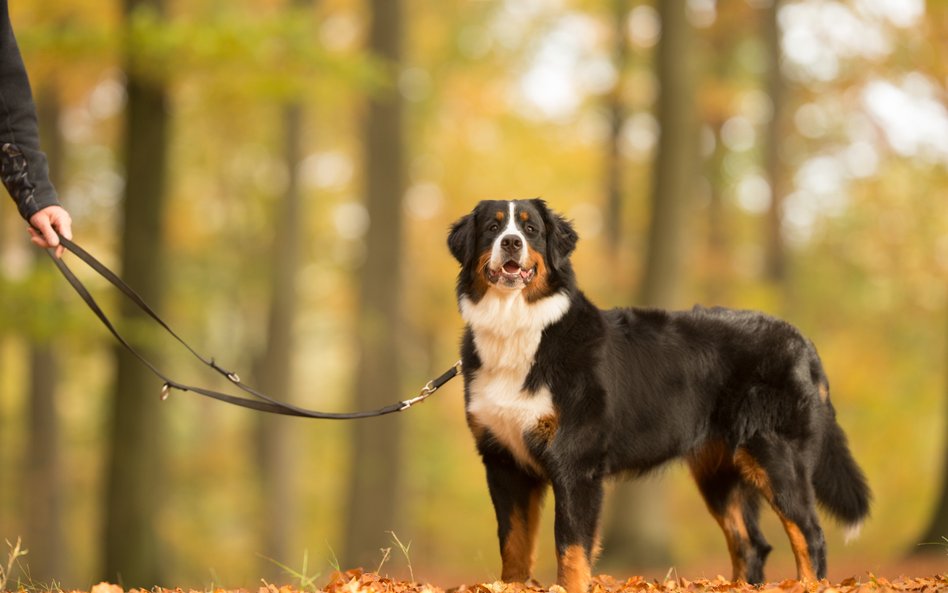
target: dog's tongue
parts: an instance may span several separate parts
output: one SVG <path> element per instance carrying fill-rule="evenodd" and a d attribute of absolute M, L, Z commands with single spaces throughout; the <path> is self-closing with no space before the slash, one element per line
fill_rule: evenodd
<path fill-rule="evenodd" d="M 521 269 L 520 265 L 512 261 L 507 261 L 503 266 L 504 271 L 511 274 L 519 272 Z"/>

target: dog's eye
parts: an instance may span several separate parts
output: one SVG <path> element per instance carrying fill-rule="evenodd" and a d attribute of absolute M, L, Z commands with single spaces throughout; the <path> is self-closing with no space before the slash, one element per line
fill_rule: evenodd
<path fill-rule="evenodd" d="M 492 223 L 487 229 L 491 232 L 496 232 L 500 230 L 500 226 L 496 223 Z"/>
<path fill-rule="evenodd" d="M 529 224 L 525 226 L 525 231 L 530 234 L 534 234 L 538 231 L 537 227 L 531 224 Z"/>

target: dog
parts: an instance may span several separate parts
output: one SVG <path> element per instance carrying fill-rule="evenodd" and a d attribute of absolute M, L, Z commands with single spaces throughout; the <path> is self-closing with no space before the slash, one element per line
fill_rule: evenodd
<path fill-rule="evenodd" d="M 634 308 L 600 310 L 579 291 L 569 258 L 579 239 L 570 222 L 552 211 L 542 199 L 482 202 L 451 226 L 447 245 L 461 266 L 457 279 L 457 303 L 466 326 L 461 343 L 466 419 L 483 462 L 497 521 L 503 582 L 525 581 L 531 579 L 540 509 L 547 488 L 553 486 L 558 583 L 569 593 L 587 592 L 599 543 L 599 519 L 605 478 L 621 475 L 641 475 L 675 458 L 684 458 L 709 510 L 725 534 L 734 580 L 760 584 L 770 547 L 757 525 L 762 500 L 775 510 L 791 543 L 799 580 L 812 582 L 826 577 L 826 547 L 815 503 L 855 530 L 869 513 L 870 493 L 865 477 L 853 458 L 829 397 L 829 383 L 814 345 L 790 324 L 762 313 L 697 306 L 687 311 Z"/>

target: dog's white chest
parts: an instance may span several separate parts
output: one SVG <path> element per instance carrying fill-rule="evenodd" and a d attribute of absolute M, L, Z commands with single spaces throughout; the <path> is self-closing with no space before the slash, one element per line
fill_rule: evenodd
<path fill-rule="evenodd" d="M 529 451 L 525 439 L 526 435 L 537 427 L 541 421 L 556 416 L 551 394 L 546 387 L 532 393 L 522 390 L 523 378 L 510 373 L 490 373 L 479 371 L 470 384 L 470 398 L 467 411 L 475 423 L 489 431 L 493 438 L 509 450 L 516 460 L 523 465 L 538 469 L 535 461 Z"/>
<path fill-rule="evenodd" d="M 461 315 L 472 329 L 474 341 L 481 364 L 470 382 L 467 412 L 476 424 L 488 430 L 495 439 L 509 450 L 518 462 L 525 466 L 539 469 L 529 452 L 525 440 L 526 434 L 535 429 L 541 420 L 556 417 L 550 391 L 544 387 L 532 393 L 524 389 L 525 380 L 532 366 L 545 328 L 560 319 L 569 308 L 569 298 L 564 294 L 557 294 L 535 303 L 527 303 L 518 293 L 512 297 L 491 291 L 476 304 L 466 299 L 461 300 Z"/>
<path fill-rule="evenodd" d="M 476 304 L 465 296 L 459 301 L 462 317 L 473 331 L 475 345 L 483 368 L 492 371 L 503 369 L 522 374 L 524 378 L 532 365 L 545 328 L 563 317 L 570 305 L 569 297 L 563 293 L 558 293 L 530 304 L 517 292 L 506 293 L 491 290 Z"/>

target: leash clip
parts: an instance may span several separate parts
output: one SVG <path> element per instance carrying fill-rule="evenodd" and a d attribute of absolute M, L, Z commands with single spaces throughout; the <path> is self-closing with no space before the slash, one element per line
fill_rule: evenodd
<path fill-rule="evenodd" d="M 170 395 L 171 385 L 167 382 L 165 382 L 161 388 L 160 397 L 160 401 L 166 401 Z"/>
<path fill-rule="evenodd" d="M 398 411 L 402 411 L 407 409 L 417 403 L 424 401 L 432 393 L 423 393 L 415 397 L 401 402 L 401 407 L 398 408 Z"/>
<path fill-rule="evenodd" d="M 416 397 L 403 401 L 399 411 L 407 409 L 415 404 L 424 401 L 438 389 L 433 386 L 433 381 L 429 380 Z"/>
<path fill-rule="evenodd" d="M 454 373 L 442 381 L 439 377 L 440 384 L 436 387 L 433 379 L 428 381 L 416 397 L 403 401 L 399 411 L 407 409 L 415 404 L 423 401 L 436 392 L 444 382 L 457 375 L 461 374 L 462 370 L 462 361 L 458 360 L 453 366 Z"/>

